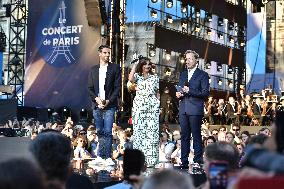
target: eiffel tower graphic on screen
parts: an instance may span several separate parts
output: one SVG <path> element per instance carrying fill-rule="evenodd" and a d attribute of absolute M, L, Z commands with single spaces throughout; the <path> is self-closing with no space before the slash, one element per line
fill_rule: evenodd
<path fill-rule="evenodd" d="M 69 63 L 71 63 L 71 59 L 75 60 L 75 59 L 72 55 L 69 48 L 70 47 L 69 45 L 61 44 L 60 41 L 65 41 L 65 35 L 61 33 L 59 33 L 59 43 L 54 47 L 53 47 L 54 49 L 52 53 L 49 57 L 47 61 L 52 61 L 50 62 L 52 65 L 58 56 L 59 55 L 64 55 L 64 56 L 68 62 Z M 62 1 L 61 5 L 59 8 L 60 17 L 59 20 L 60 27 L 64 27 L 65 22 L 66 24 L 65 11 L 66 7 L 64 1 Z"/>

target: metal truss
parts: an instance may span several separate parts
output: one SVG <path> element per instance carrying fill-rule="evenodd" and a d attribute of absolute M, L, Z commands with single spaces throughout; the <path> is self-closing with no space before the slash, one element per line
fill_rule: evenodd
<path fill-rule="evenodd" d="M 9 43 L 8 66 L 8 82 L 7 84 L 14 87 L 14 91 L 13 91 L 12 95 L 8 95 L 7 98 L 12 99 L 17 99 L 19 107 L 20 106 L 24 105 L 24 81 L 25 67 L 24 69 L 25 61 L 25 55 L 26 23 L 27 17 L 26 4 L 26 0 L 10 0 L 11 12 L 10 20 L 9 35 Z"/>

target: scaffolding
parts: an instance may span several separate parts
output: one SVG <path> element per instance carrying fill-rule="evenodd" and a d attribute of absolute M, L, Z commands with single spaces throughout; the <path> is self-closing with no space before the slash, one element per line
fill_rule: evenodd
<path fill-rule="evenodd" d="M 26 23 L 27 17 L 26 12 L 27 14 L 26 7 L 26 0 L 10 0 L 9 6 L 11 7 L 10 11 L 9 40 L 8 63 L 8 80 L 7 84 L 14 87 L 13 93 L 11 95 L 7 95 L 7 98 L 12 99 L 17 99 L 18 105 L 23 107 L 24 103 L 24 79 L 25 67 L 24 69 L 25 61 L 25 55 Z"/>

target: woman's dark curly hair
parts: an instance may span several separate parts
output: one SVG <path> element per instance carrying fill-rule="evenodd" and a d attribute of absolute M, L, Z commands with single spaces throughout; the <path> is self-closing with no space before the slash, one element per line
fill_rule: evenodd
<path fill-rule="evenodd" d="M 152 67 L 152 63 L 149 58 L 145 57 L 141 57 L 140 59 L 139 57 L 139 61 L 137 66 L 136 71 L 138 74 L 139 75 L 141 76 L 143 73 L 143 66 L 147 64 L 149 62 L 151 66 Z M 152 72 L 152 68 L 151 68 L 149 72 L 149 74 L 153 75 L 154 73 Z"/>

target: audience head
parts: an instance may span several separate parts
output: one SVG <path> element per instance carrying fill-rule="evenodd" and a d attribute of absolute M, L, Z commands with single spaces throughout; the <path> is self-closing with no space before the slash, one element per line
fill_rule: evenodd
<path fill-rule="evenodd" d="M 78 135 L 73 144 L 75 145 L 73 146 L 80 147 L 85 147 L 87 145 L 87 141 L 85 137 L 80 135 Z"/>
<path fill-rule="evenodd" d="M 3 162 L 0 163 L 0 189 L 44 189 L 45 187 L 45 183 L 43 175 L 40 168 L 33 162 L 20 158 L 22 159 L 13 159 Z"/>
<path fill-rule="evenodd" d="M 209 167 L 210 162 L 215 161 L 223 161 L 228 162 L 229 170 L 234 170 L 238 168 L 239 166 L 239 153 L 235 146 L 226 142 L 217 142 L 209 145 L 205 148 L 205 152 L 204 165 L 205 170 L 208 170 L 208 165 Z"/>
<path fill-rule="evenodd" d="M 219 132 L 218 135 L 218 141 L 226 141 L 226 133 L 224 132 Z"/>
<path fill-rule="evenodd" d="M 283 120 L 284 115 L 284 111 L 277 111 L 276 114 L 274 122 L 272 125 L 271 137 L 268 138 L 265 143 L 266 147 L 272 150 L 282 154 L 284 153 L 284 118 Z"/>
<path fill-rule="evenodd" d="M 66 180 L 70 169 L 71 152 L 72 152 L 70 139 L 58 132 L 54 130 L 49 129 L 44 131 L 37 136 L 32 142 L 30 146 L 30 150 L 33 155 L 38 162 L 40 166 L 46 174 L 48 180 L 57 179 L 64 181 Z"/>
<path fill-rule="evenodd" d="M 243 131 L 241 134 L 241 139 L 243 144 L 246 145 L 247 145 L 250 139 L 250 133 L 247 131 Z"/>
<path fill-rule="evenodd" d="M 176 141 L 180 139 L 181 138 L 180 131 L 176 130 L 174 131 L 173 132 L 173 140 Z"/>
<path fill-rule="evenodd" d="M 239 136 L 240 132 L 240 126 L 238 125 L 233 124 L 232 127 L 232 132 L 235 136 Z"/>
<path fill-rule="evenodd" d="M 264 143 L 268 138 L 268 136 L 264 134 L 257 134 L 259 135 L 255 135 L 250 138 L 248 142 L 248 145 L 254 144 L 258 144 L 263 145 Z"/>
<path fill-rule="evenodd" d="M 241 143 L 237 143 L 236 146 L 236 147 L 238 150 L 241 157 L 243 155 L 245 146 Z"/>
<path fill-rule="evenodd" d="M 130 181 L 132 180 L 128 177 L 131 175 L 135 175 L 139 176 L 144 170 L 145 168 L 145 158 L 144 154 L 140 150 L 134 149 L 125 149 L 123 159 L 123 170 L 124 180 Z"/>
<path fill-rule="evenodd" d="M 213 137 L 216 139 L 218 139 L 218 132 L 220 132 L 216 129 L 213 129 L 211 132 Z"/>
<path fill-rule="evenodd" d="M 227 132 L 227 128 L 225 126 L 221 126 L 219 129 L 219 132 L 225 132 L 226 133 Z"/>
<path fill-rule="evenodd" d="M 264 127 L 259 130 L 259 134 L 264 134 L 268 136 L 270 136 L 271 132 L 269 128 L 265 127 Z"/>
<path fill-rule="evenodd" d="M 204 141 L 204 145 L 205 147 L 210 144 L 213 143 L 217 142 L 216 141 L 215 137 L 211 136 L 207 137 Z"/>
<path fill-rule="evenodd" d="M 235 135 L 231 132 L 227 132 L 225 138 L 226 142 L 231 143 L 233 144 L 234 142 Z"/>
<path fill-rule="evenodd" d="M 152 175 L 147 179 L 145 181 L 142 185 L 141 189 L 193 189 L 194 187 L 193 183 L 190 176 L 188 175 L 186 175 L 180 172 L 175 171 L 175 170 L 166 169 L 155 173 Z"/>

